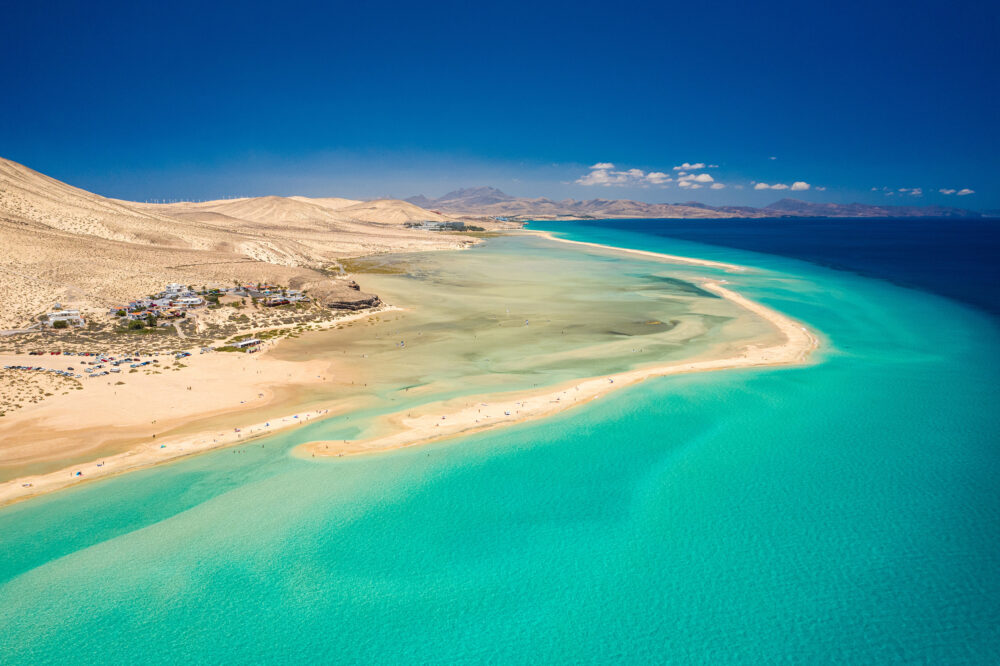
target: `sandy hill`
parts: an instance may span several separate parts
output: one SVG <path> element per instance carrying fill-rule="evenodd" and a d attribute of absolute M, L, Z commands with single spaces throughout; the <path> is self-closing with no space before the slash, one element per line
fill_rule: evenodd
<path fill-rule="evenodd" d="M 0 330 L 29 324 L 58 301 L 64 305 L 99 309 L 160 290 L 168 282 L 195 284 L 264 281 L 282 284 L 317 284 L 328 279 L 318 269 L 332 264 L 337 258 L 393 251 L 416 251 L 460 247 L 471 241 L 455 235 L 405 228 L 402 222 L 449 219 L 405 202 L 391 200 L 367 202 L 345 199 L 263 197 L 195 203 L 145 204 L 110 199 L 63 183 L 15 162 L 0 158 L 0 231 L 4 251 L 0 256 Z"/>
<path fill-rule="evenodd" d="M 453 220 L 457 218 L 432 211 L 427 210 L 405 201 L 392 199 L 377 200 L 362 202 L 338 209 L 337 213 L 359 221 L 399 225 L 407 223 L 429 221 L 443 222 Z"/>
<path fill-rule="evenodd" d="M 300 196 L 292 196 L 291 199 L 315 204 L 332 210 L 336 210 L 357 204 L 362 203 L 361 200 L 350 199 L 334 197 L 326 197 L 312 198 Z"/>

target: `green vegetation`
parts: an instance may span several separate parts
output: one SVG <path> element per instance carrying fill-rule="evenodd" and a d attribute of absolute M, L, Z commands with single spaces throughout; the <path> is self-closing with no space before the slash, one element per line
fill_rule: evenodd
<path fill-rule="evenodd" d="M 53 323 L 53 329 L 67 329 L 69 326 L 68 322 L 64 320 L 60 320 Z"/>

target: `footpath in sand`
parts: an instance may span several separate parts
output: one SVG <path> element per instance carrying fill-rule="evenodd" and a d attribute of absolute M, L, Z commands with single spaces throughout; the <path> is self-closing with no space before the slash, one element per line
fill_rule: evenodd
<path fill-rule="evenodd" d="M 679 374 L 748 367 L 802 364 L 818 345 L 817 338 L 801 324 L 774 310 L 740 295 L 715 282 L 704 282 L 702 287 L 767 320 L 781 333 L 784 339 L 781 343 L 764 347 L 748 345 L 737 355 L 724 358 L 689 361 L 642 368 L 615 374 L 576 381 L 554 389 L 526 394 L 522 392 L 463 398 L 423 406 L 403 414 L 390 415 L 386 420 L 393 433 L 366 440 L 315 441 L 301 446 L 299 453 L 311 457 L 357 455 L 412 446 L 545 417 L 596 399 L 608 392 L 651 378 Z"/>

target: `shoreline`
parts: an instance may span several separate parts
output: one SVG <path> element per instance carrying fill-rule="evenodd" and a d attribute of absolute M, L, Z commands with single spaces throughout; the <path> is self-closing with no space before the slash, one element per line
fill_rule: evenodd
<path fill-rule="evenodd" d="M 722 286 L 721 281 L 704 280 L 701 286 L 766 320 L 784 335 L 784 342 L 766 347 L 747 345 L 738 356 L 678 362 L 641 368 L 610 375 L 580 379 L 552 388 L 525 393 L 470 396 L 422 406 L 408 413 L 421 412 L 417 417 L 396 413 L 383 417 L 398 430 L 382 437 L 345 442 L 313 441 L 292 448 L 293 455 L 319 457 L 358 455 L 404 448 L 542 418 L 597 399 L 606 393 L 653 377 L 745 367 L 803 364 L 818 345 L 818 339 L 797 321 Z M 0 508 L 21 501 L 59 490 L 250 441 L 309 422 L 317 417 L 349 412 L 350 408 L 338 410 L 333 403 L 318 408 L 280 416 L 223 432 L 214 429 L 147 442 L 123 452 L 42 474 L 19 477 L 0 484 Z M 526 230 L 521 232 L 554 241 L 667 261 L 737 272 L 750 270 L 738 265 L 565 239 L 542 231 Z M 372 312 L 358 313 L 330 322 L 322 328 L 403 308 L 388 306 Z M 86 476 L 72 476 L 77 470 L 89 469 Z"/>
<path fill-rule="evenodd" d="M 593 401 L 605 394 L 655 377 L 740 368 L 804 364 L 819 344 L 819 339 L 802 324 L 779 312 L 730 290 L 715 281 L 704 281 L 700 286 L 765 319 L 784 335 L 784 342 L 766 347 L 747 345 L 739 355 L 722 358 L 677 362 L 573 381 L 552 389 L 538 391 L 471 396 L 425 405 L 409 412 L 423 412 L 417 416 L 388 415 L 387 422 L 400 429 L 389 435 L 364 440 L 332 441 L 314 441 L 296 447 L 295 452 L 301 457 L 344 457 L 406 448 L 544 418 Z"/>
<path fill-rule="evenodd" d="M 214 428 L 191 433 L 163 436 L 134 445 L 127 450 L 93 458 L 48 472 L 19 476 L 0 483 L 0 508 L 44 494 L 164 463 L 255 439 L 267 434 L 289 429 L 313 419 L 320 413 L 327 414 L 336 407 L 331 404 L 319 410 L 311 408 L 289 413 L 280 412 L 274 417 L 247 425 L 232 426 L 225 430 Z M 274 404 L 274 388 L 288 388 L 284 385 L 257 385 L 255 378 L 241 387 L 248 393 L 244 408 L 239 405 L 230 408 L 202 410 L 172 415 L 172 419 L 180 422 L 168 427 L 167 432 L 183 426 L 183 422 L 205 420 L 230 415 L 236 420 L 241 411 L 259 412 Z M 219 353 L 213 364 L 225 363 L 228 367 L 223 370 L 224 379 L 240 379 L 249 362 L 262 360 L 274 364 L 288 363 L 272 360 L 269 349 L 253 356 Z M 338 325 L 405 309 L 397 306 L 384 306 L 379 309 L 354 313 L 326 322 L 318 330 L 334 328 Z M 291 386 L 305 385 L 316 372 L 327 374 L 311 360 L 300 361 Z M 31 426 L 40 418 L 33 411 L 14 414 L 4 427 Z M 90 429 L 110 430 L 108 425 L 95 423 L 64 431 L 81 437 Z M 259 390 L 268 396 L 262 404 L 251 402 L 251 397 Z M 61 411 L 61 403 L 49 403 L 47 410 L 55 412 Z M 198 381 L 196 372 L 185 378 L 185 383 Z M 287 371 L 283 365 L 277 373 L 284 377 Z M 140 428 L 136 423 L 128 427 L 137 432 Z M 158 430 L 161 426 L 154 428 L 143 426 L 145 431 Z M 83 476 L 74 476 L 75 471 L 83 471 Z M 288 409 L 277 405 L 275 411 Z M 268 327 L 261 330 L 273 330 L 277 327 Z M 280 344 L 280 339 L 269 344 Z M 108 389 L 97 387 L 98 391 Z"/>
<path fill-rule="evenodd" d="M 662 253 L 651 251 L 628 248 L 622 248 L 598 243 L 573 240 L 554 235 L 552 232 L 539 230 L 521 229 L 518 233 L 537 236 L 556 242 L 594 248 L 602 250 L 622 253 L 683 264 L 720 269 L 730 272 L 744 273 L 752 270 L 747 267 L 735 264 Z"/>

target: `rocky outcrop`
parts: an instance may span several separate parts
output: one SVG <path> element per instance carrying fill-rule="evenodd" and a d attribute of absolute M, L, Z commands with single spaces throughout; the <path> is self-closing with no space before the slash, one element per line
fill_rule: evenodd
<path fill-rule="evenodd" d="M 338 299 L 332 299 L 324 302 L 324 305 L 332 309 L 353 311 L 376 307 L 381 305 L 381 299 L 376 295 L 364 295 L 357 298 L 351 299 L 342 298 Z"/>
<path fill-rule="evenodd" d="M 304 290 L 317 302 L 326 307 L 338 310 L 355 311 L 379 306 L 381 301 L 378 295 L 363 291 L 355 281 L 339 279 L 326 279 L 326 280 L 306 282 L 292 285 L 296 288 Z"/>

